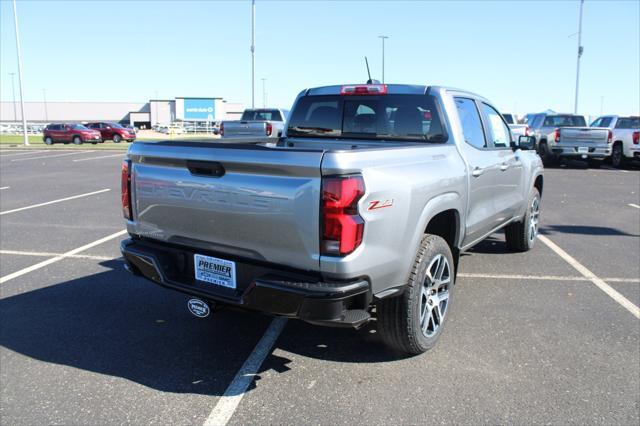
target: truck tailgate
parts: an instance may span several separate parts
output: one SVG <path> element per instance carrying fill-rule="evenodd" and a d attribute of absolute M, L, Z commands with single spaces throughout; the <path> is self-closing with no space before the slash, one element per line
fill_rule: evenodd
<path fill-rule="evenodd" d="M 130 147 L 132 196 L 134 220 L 128 224 L 130 233 L 157 240 L 263 261 L 271 262 L 307 270 L 317 270 L 319 266 L 319 209 L 322 151 L 290 150 L 258 146 L 178 142 L 136 143 Z"/>
<path fill-rule="evenodd" d="M 227 138 L 234 137 L 266 137 L 266 122 L 238 121 L 232 121 L 230 122 L 224 122 L 224 132 L 223 137 Z"/>
<path fill-rule="evenodd" d="M 560 144 L 581 145 L 606 145 L 608 140 L 608 129 L 604 128 L 591 128 L 585 127 L 581 128 L 573 127 L 560 128 Z"/>

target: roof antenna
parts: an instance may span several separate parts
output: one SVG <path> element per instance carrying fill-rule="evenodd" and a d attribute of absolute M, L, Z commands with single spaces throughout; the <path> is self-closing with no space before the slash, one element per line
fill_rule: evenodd
<path fill-rule="evenodd" d="M 367 71 L 369 79 L 368 79 L 366 84 L 379 84 L 381 83 L 377 80 L 372 79 L 371 76 L 367 58 L 365 55 L 365 61 L 367 69 Z"/>

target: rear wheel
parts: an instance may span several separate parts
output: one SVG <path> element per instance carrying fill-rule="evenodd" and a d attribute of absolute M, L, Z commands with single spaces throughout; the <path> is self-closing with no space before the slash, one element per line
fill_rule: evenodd
<path fill-rule="evenodd" d="M 46 137 L 44 143 L 47 145 L 52 145 L 53 143 L 53 141 L 51 137 Z"/>
<path fill-rule="evenodd" d="M 616 142 L 613 147 L 612 149 L 611 160 L 612 166 L 616 168 L 620 168 L 624 165 L 624 161 L 623 148 L 621 143 L 620 142 Z"/>
<path fill-rule="evenodd" d="M 554 160 L 553 155 L 549 149 L 548 145 L 546 141 L 541 141 L 538 146 L 538 153 L 542 160 L 544 165 L 550 165 L 553 161 Z"/>
<path fill-rule="evenodd" d="M 79 145 L 83 143 L 82 139 L 78 136 L 74 136 L 73 139 L 73 143 L 77 145 Z"/>
<path fill-rule="evenodd" d="M 505 228 L 505 233 L 506 243 L 509 250 L 515 252 L 522 252 L 530 250 L 534 245 L 539 229 L 540 201 L 540 195 L 538 189 L 534 188 L 528 202 L 528 208 L 522 221 L 512 223 Z"/>
<path fill-rule="evenodd" d="M 116 143 L 120 143 L 122 139 L 120 135 L 117 134 L 113 136 L 113 142 Z"/>
<path fill-rule="evenodd" d="M 380 301 L 377 308 L 378 322 L 378 331 L 386 344 L 401 352 L 412 355 L 420 354 L 432 348 L 441 334 L 449 311 L 455 275 L 453 257 L 449 246 L 445 240 L 439 236 L 426 234 L 422 238 L 420 246 L 416 255 L 408 283 L 402 295 L 389 299 Z"/>

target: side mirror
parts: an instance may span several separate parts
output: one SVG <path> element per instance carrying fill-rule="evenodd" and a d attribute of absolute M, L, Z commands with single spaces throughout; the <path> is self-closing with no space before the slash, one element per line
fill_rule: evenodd
<path fill-rule="evenodd" d="M 534 150 L 535 148 L 535 139 L 533 136 L 529 136 L 521 135 L 518 139 L 518 143 L 516 148 L 518 148 L 524 150 Z"/>

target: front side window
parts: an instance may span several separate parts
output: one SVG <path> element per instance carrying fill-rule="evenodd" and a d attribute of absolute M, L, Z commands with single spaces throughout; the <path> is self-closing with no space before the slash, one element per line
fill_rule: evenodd
<path fill-rule="evenodd" d="M 510 146 L 511 139 L 510 130 L 502 118 L 499 112 L 492 107 L 484 103 L 481 103 L 483 113 L 488 123 L 489 134 L 494 147 L 499 148 L 505 148 Z"/>
<path fill-rule="evenodd" d="M 433 96 L 417 95 L 389 95 L 347 96 L 329 95 L 327 96 L 307 96 L 300 98 L 292 114 L 287 132 L 288 136 L 297 137 L 334 137 L 362 139 L 443 143 L 448 140 L 437 111 Z"/>
<path fill-rule="evenodd" d="M 460 98 L 456 97 L 455 101 L 463 132 L 465 142 L 477 148 L 483 148 L 487 147 L 481 119 L 474 100 L 465 98 Z"/>

